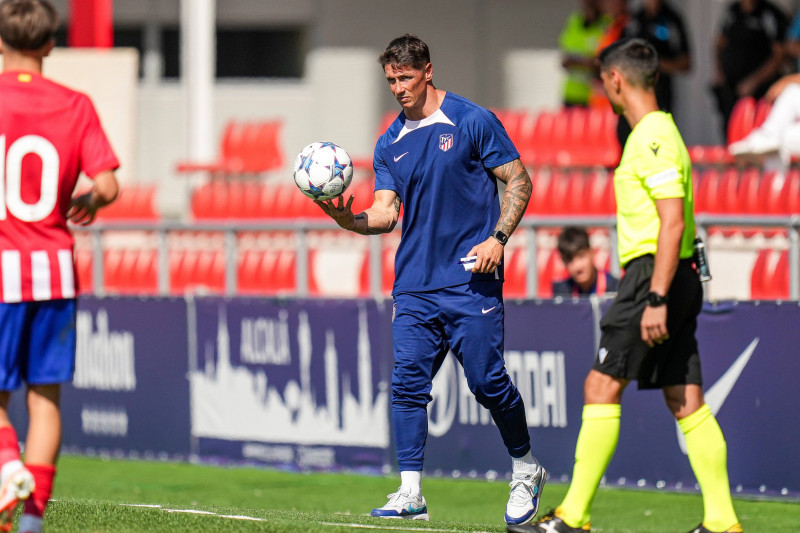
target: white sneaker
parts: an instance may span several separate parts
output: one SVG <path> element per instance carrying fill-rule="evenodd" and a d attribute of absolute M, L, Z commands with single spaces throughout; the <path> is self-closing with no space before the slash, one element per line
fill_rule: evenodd
<path fill-rule="evenodd" d="M 24 466 L 20 461 L 13 461 L 4 465 L 0 471 L 0 531 L 10 531 L 13 525 L 13 520 L 14 512 L 19 501 L 29 498 L 34 489 L 35 485 L 33 476 Z"/>
<path fill-rule="evenodd" d="M 512 476 L 510 494 L 506 509 L 505 518 L 506 523 L 510 525 L 521 525 L 529 523 L 535 516 L 538 511 L 542 490 L 547 478 L 547 473 L 540 464 L 528 471 L 516 471 Z"/>
<path fill-rule="evenodd" d="M 28 514 L 23 514 L 19 519 L 17 533 L 42 533 L 43 529 L 43 519 L 40 517 Z"/>
<path fill-rule="evenodd" d="M 419 520 L 429 520 L 426 502 L 422 494 L 414 496 L 401 486 L 397 493 L 388 494 L 389 502 L 381 508 L 372 509 L 371 516 L 375 517 L 408 519 Z"/>
<path fill-rule="evenodd" d="M 757 155 L 762 155 L 777 152 L 781 145 L 777 136 L 756 128 L 744 138 L 739 141 L 732 143 L 728 146 L 729 153 L 734 156 Z"/>

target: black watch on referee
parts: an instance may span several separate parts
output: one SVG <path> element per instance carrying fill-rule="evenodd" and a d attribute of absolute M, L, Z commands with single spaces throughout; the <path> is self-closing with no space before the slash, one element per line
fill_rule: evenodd
<path fill-rule="evenodd" d="M 650 291 L 647 296 L 647 305 L 651 307 L 659 307 L 668 303 L 668 296 L 666 295 L 663 296 L 654 291 Z"/>
<path fill-rule="evenodd" d="M 509 237 L 507 234 L 500 230 L 496 230 L 492 235 L 501 245 L 505 246 L 508 241 Z"/>

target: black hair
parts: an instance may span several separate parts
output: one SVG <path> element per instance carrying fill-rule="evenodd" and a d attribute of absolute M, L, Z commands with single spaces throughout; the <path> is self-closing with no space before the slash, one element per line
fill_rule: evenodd
<path fill-rule="evenodd" d="M 574 226 L 568 226 L 563 229 L 558 238 L 557 244 L 557 248 L 564 262 L 568 264 L 579 252 L 590 249 L 589 235 L 585 228 Z"/>
<path fill-rule="evenodd" d="M 419 38 L 411 34 L 406 34 L 392 40 L 387 47 L 384 52 L 379 55 L 378 61 L 383 68 L 389 65 L 397 67 L 411 67 L 417 70 L 423 70 L 430 61 L 430 55 L 428 45 Z"/>
<path fill-rule="evenodd" d="M 606 47 L 599 53 L 598 58 L 602 70 L 607 72 L 613 68 L 618 69 L 629 84 L 643 88 L 654 88 L 658 77 L 659 62 L 657 51 L 648 41 L 638 38 L 631 38 L 617 41 Z"/>

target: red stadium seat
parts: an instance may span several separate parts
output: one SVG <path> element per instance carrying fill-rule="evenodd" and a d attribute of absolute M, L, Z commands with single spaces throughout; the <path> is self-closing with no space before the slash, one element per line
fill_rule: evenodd
<path fill-rule="evenodd" d="M 93 283 L 93 250 L 86 248 L 84 249 L 75 249 L 75 262 L 77 278 L 78 290 L 78 294 L 90 294 L 94 292 Z"/>
<path fill-rule="evenodd" d="M 157 191 L 155 185 L 131 185 L 122 187 L 117 200 L 108 206 L 98 211 L 98 220 L 106 221 L 113 220 L 156 220 L 160 218 L 160 214 L 156 208 L 155 201 Z"/>
<path fill-rule="evenodd" d="M 727 137 L 728 145 L 742 139 L 752 131 L 755 119 L 757 102 L 753 97 L 742 97 L 736 103 L 729 119 Z"/>
<path fill-rule="evenodd" d="M 524 256 L 525 250 L 517 248 L 518 249 L 507 250 L 505 254 L 504 276 L 505 280 L 503 291 L 506 298 L 524 298 L 526 295 L 526 284 L 525 261 Z"/>
<path fill-rule="evenodd" d="M 780 250 L 767 249 L 759 251 L 751 275 L 751 298 L 766 300 L 789 298 L 789 259 L 787 250 Z"/>
<path fill-rule="evenodd" d="M 758 128 L 763 124 L 770 112 L 772 107 L 772 102 L 765 99 L 761 99 L 757 101 L 756 106 L 753 122 L 753 128 Z"/>
<path fill-rule="evenodd" d="M 556 113 L 544 111 L 538 114 L 532 134 L 524 152 L 526 153 L 529 159 L 525 164 L 538 165 L 548 165 L 553 163 L 555 155 L 554 139 L 553 134 L 556 121 Z"/>
<path fill-rule="evenodd" d="M 766 284 L 766 276 L 767 266 L 772 250 L 766 249 L 758 252 L 751 274 L 750 293 L 750 298 L 759 300 L 762 299 L 768 299 Z"/>
<path fill-rule="evenodd" d="M 787 210 L 789 214 L 800 214 L 800 172 L 796 169 L 791 169 L 786 177 L 786 182 L 782 185 L 787 202 Z"/>
<path fill-rule="evenodd" d="M 232 120 L 226 124 L 221 137 L 218 159 L 212 163 L 184 162 L 177 163 L 177 172 L 208 172 L 215 175 L 230 175 L 255 174 L 275 170 L 283 167 L 284 161 L 283 151 L 280 142 L 280 131 L 282 127 L 282 121 L 277 120 L 250 122 L 243 122 Z"/>

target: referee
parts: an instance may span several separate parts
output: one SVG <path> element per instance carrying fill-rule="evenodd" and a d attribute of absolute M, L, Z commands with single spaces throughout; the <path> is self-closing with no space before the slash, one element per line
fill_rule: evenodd
<path fill-rule="evenodd" d="M 702 301 L 702 287 L 693 264 L 693 243 L 695 236 L 690 157 L 671 116 L 659 110 L 654 90 L 659 65 L 656 50 L 643 39 L 632 39 L 615 42 L 600 53 L 601 79 L 612 106 L 632 127 L 614 178 L 620 263 L 626 270 L 615 300 L 601 321 L 602 335 L 594 365 L 585 382 L 585 404 L 576 449 L 572 482 L 561 505 L 532 526 L 508 526 L 508 531 L 561 533 L 590 531 L 590 510 L 598 485 L 614 453 L 619 436 L 622 395 L 630 380 L 637 380 L 640 389 L 662 389 L 665 400 L 685 436 L 688 457 L 703 494 L 704 521 L 690 533 L 737 532 L 743 531 L 733 508 L 727 474 L 726 443 L 715 418 L 703 397 L 701 369 L 695 332 Z"/>

